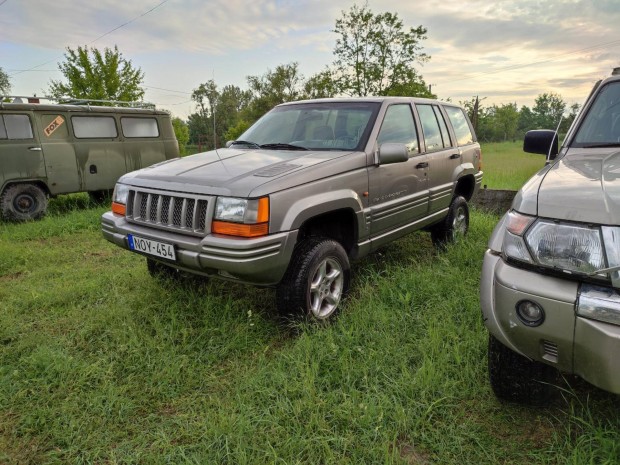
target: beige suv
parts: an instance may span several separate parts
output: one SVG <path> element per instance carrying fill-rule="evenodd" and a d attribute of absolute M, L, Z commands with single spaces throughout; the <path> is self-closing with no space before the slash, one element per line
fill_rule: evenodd
<path fill-rule="evenodd" d="M 615 393 L 620 393 L 620 326 L 620 76 L 613 75 L 596 85 L 569 131 L 559 151 L 555 131 L 532 131 L 525 136 L 524 151 L 548 155 L 549 163 L 529 180 L 518 193 L 509 212 L 504 216 L 493 232 L 484 259 L 481 283 L 481 304 L 484 321 L 489 331 L 488 361 L 491 386 L 500 399 L 540 404 L 547 402 L 555 389 L 558 371 L 574 374 L 599 387 Z"/>
<path fill-rule="evenodd" d="M 321 321 L 334 315 L 349 287 L 349 263 L 406 234 L 424 228 L 430 231 L 435 242 L 442 243 L 467 231 L 469 216 L 467 203 L 481 183 L 480 148 L 465 112 L 456 105 L 423 99 L 388 97 L 380 98 L 310 100 L 279 105 L 254 124 L 238 139 L 225 148 L 172 161 L 123 176 L 116 186 L 111 210 L 102 216 L 103 237 L 121 247 L 144 255 L 151 274 L 176 276 L 181 271 L 262 286 L 276 287 L 277 304 L 282 313 L 300 312 Z"/>

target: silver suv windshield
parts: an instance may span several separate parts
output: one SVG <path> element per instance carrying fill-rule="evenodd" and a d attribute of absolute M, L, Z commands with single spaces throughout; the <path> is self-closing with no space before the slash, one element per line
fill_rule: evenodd
<path fill-rule="evenodd" d="M 577 132 L 572 146 L 577 147 L 589 148 L 598 147 L 615 147 L 620 146 L 620 81 L 615 81 L 607 84 L 600 90 L 595 100 L 580 126 Z"/>
<path fill-rule="evenodd" d="M 257 145 L 264 149 L 283 150 L 289 150 L 295 147 L 314 150 L 360 150 L 365 145 L 371 128 L 380 107 L 380 103 L 368 102 L 322 102 L 316 103 L 283 105 L 275 108 L 260 119 L 238 138 L 248 145 Z"/>

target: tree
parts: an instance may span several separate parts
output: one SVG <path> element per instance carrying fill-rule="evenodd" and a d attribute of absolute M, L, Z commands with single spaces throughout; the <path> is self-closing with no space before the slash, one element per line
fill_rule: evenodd
<path fill-rule="evenodd" d="M 0 66 L 0 96 L 9 94 L 11 88 L 10 79 L 7 73 Z"/>
<path fill-rule="evenodd" d="M 540 94 L 535 101 L 535 105 L 532 110 L 534 115 L 537 128 L 544 129 L 556 129 L 566 109 L 566 104 L 560 95 L 552 92 Z"/>
<path fill-rule="evenodd" d="M 116 46 L 112 49 L 106 47 L 103 52 L 95 48 L 89 48 L 85 46 L 74 50 L 68 47 L 65 56 L 65 61 L 58 64 L 58 68 L 66 78 L 66 82 L 52 80 L 48 91 L 50 95 L 57 98 L 66 97 L 103 100 L 142 101 L 145 91 L 142 86 L 144 75 L 140 68 L 134 68 L 130 60 L 126 60 Z"/>
<path fill-rule="evenodd" d="M 366 4 L 362 7 L 355 5 L 347 12 L 343 10 L 341 18 L 336 21 L 334 32 L 339 35 L 334 49 L 335 61 L 333 65 L 337 80 L 339 92 L 356 96 L 379 95 L 387 95 L 404 92 L 408 95 L 428 95 L 427 86 L 414 68 L 414 64 L 427 62 L 430 57 L 422 52 L 420 42 L 425 39 L 427 30 L 422 25 L 405 31 L 403 23 L 395 13 L 374 14 Z"/>
<path fill-rule="evenodd" d="M 300 74 L 297 61 L 283 65 L 279 65 L 273 70 L 268 70 L 263 76 L 247 76 L 248 85 L 252 94 L 252 101 L 249 107 L 247 117 L 248 121 L 255 121 L 276 105 L 298 99 L 304 96 L 303 88 L 304 82 L 304 77 Z"/>
<path fill-rule="evenodd" d="M 330 98 L 336 96 L 338 92 L 337 83 L 332 72 L 328 69 L 311 76 L 305 83 L 304 86 L 304 98 L 312 99 L 317 98 Z"/>
<path fill-rule="evenodd" d="M 172 123 L 175 136 L 178 142 L 180 152 L 181 156 L 186 154 L 186 146 L 189 140 L 189 129 L 187 124 L 181 119 L 177 117 L 172 118 Z"/>

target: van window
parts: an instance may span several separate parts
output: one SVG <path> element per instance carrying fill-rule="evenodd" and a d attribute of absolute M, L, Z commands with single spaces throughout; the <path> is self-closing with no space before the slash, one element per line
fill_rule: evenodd
<path fill-rule="evenodd" d="M 33 135 L 32 128 L 29 117 L 26 115 L 13 114 L 15 115 L 5 115 L 0 118 L 0 139 L 32 139 Z"/>
<path fill-rule="evenodd" d="M 152 118 L 126 117 L 122 117 L 121 122 L 122 132 L 125 137 L 130 138 L 153 138 L 159 136 L 159 131 L 156 119 Z"/>
<path fill-rule="evenodd" d="M 114 138 L 118 135 L 115 123 L 113 117 L 79 116 L 73 116 L 71 119 L 73 126 L 75 138 Z"/>
<path fill-rule="evenodd" d="M 466 116 L 461 108 L 446 106 L 444 108 L 453 127 L 457 140 L 458 145 L 461 146 L 474 143 L 474 137 L 471 130 Z"/>

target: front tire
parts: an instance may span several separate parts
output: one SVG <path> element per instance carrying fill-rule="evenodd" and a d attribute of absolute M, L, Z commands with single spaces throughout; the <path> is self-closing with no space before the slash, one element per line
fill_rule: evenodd
<path fill-rule="evenodd" d="M 493 336 L 489 334 L 488 353 L 488 367 L 490 384 L 496 396 L 502 400 L 525 404 L 543 406 L 549 403 L 557 392 L 556 384 L 558 377 L 558 371 L 552 367 L 537 361 L 531 360 L 507 348 Z"/>
<path fill-rule="evenodd" d="M 448 214 L 443 221 L 432 227 L 431 232 L 432 241 L 435 246 L 442 247 L 449 243 L 454 243 L 465 237 L 469 228 L 469 208 L 466 200 L 463 196 L 458 196 L 453 199 L 449 208 Z"/>
<path fill-rule="evenodd" d="M 282 315 L 300 314 L 319 321 L 325 321 L 334 317 L 340 308 L 341 301 L 347 294 L 350 282 L 350 266 L 347 254 L 341 245 L 334 240 L 323 238 L 309 238 L 300 243 L 296 248 L 284 278 L 277 288 L 276 292 L 277 308 Z"/>
<path fill-rule="evenodd" d="M 39 187 L 33 184 L 15 184 L 6 188 L 0 199 L 0 210 L 3 218 L 9 221 L 21 222 L 31 220 L 36 220 L 42 218 L 46 212 L 48 201 L 46 193 Z"/>

